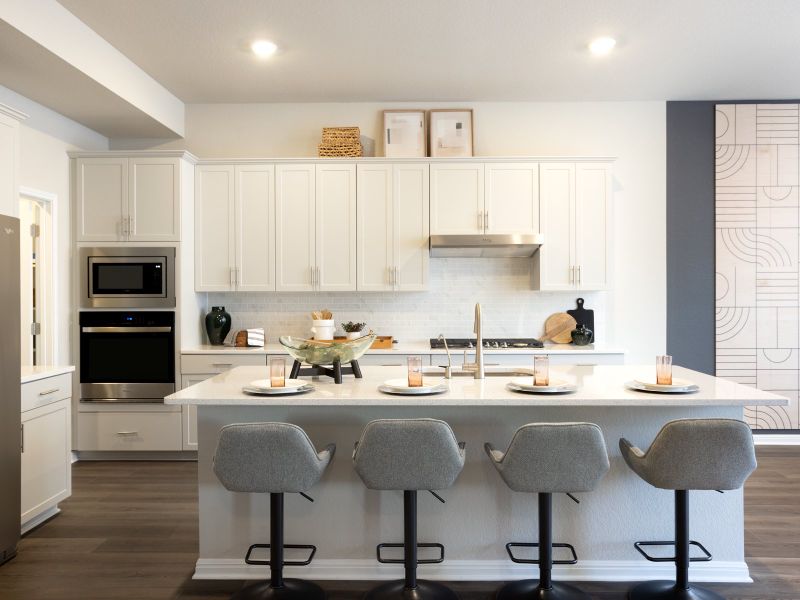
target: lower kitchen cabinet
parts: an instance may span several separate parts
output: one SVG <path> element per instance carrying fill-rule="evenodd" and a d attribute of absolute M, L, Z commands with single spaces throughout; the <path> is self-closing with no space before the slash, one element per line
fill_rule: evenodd
<path fill-rule="evenodd" d="M 169 406 L 161 404 L 128 404 L 124 405 L 106 404 L 81 404 L 78 413 L 78 432 L 77 449 L 81 451 L 179 451 L 183 449 L 182 414 L 180 406 Z"/>

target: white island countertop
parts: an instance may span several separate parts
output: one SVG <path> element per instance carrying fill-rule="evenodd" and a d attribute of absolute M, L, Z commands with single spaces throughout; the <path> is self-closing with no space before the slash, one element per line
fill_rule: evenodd
<path fill-rule="evenodd" d="M 258 366 L 238 367 L 168 396 L 165 404 L 212 406 L 273 406 L 296 407 L 323 406 L 375 406 L 480 407 L 545 406 L 629 407 L 638 406 L 673 407 L 787 405 L 789 401 L 784 397 L 680 367 L 674 367 L 674 376 L 698 384 L 700 391 L 689 394 L 665 394 L 638 392 L 626 389 L 625 383 L 635 378 L 653 376 L 654 366 L 613 365 L 609 366 L 565 366 L 551 367 L 551 379 L 561 379 L 576 383 L 579 390 L 570 394 L 523 394 L 510 391 L 506 387 L 512 376 L 487 376 L 483 381 L 460 375 L 449 380 L 439 376 L 426 376 L 426 382 L 448 382 L 448 392 L 434 395 L 412 396 L 389 395 L 378 391 L 378 386 L 386 380 L 406 377 L 406 369 L 401 367 L 365 367 L 363 380 L 346 375 L 342 384 L 337 385 L 329 378 L 309 379 L 316 389 L 302 394 L 270 397 L 249 395 L 242 392 L 242 387 L 267 376 L 266 368 Z"/>
<path fill-rule="evenodd" d="M 39 365 L 35 366 L 21 366 L 21 383 L 23 384 L 47 378 L 69 373 L 74 372 L 76 367 L 72 366 L 62 366 Z"/>

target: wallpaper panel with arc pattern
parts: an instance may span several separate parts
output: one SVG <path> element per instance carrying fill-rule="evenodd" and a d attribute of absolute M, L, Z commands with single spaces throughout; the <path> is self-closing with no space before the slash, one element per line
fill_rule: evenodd
<path fill-rule="evenodd" d="M 715 214 L 716 218 L 716 375 L 790 397 L 790 405 L 785 407 L 753 407 L 745 409 L 746 418 L 755 429 L 800 429 L 800 408 L 798 401 L 800 377 L 800 104 L 716 104 Z"/>

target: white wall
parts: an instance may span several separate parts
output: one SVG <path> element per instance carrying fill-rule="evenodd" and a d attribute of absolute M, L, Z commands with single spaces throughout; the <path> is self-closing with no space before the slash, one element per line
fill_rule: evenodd
<path fill-rule="evenodd" d="M 20 129 L 20 154 L 19 185 L 57 195 L 56 219 L 56 242 L 54 267 L 56 282 L 55 314 L 56 328 L 55 352 L 54 362 L 59 365 L 72 363 L 70 340 L 70 324 L 74 317 L 71 300 L 72 269 L 70 259 L 74 245 L 71 222 L 69 164 L 69 159 L 66 152 L 73 149 L 100 150 L 108 149 L 107 138 L 0 85 L 0 101 L 28 114 L 29 118 L 22 123 Z"/>
<path fill-rule="evenodd" d="M 474 110 L 476 155 L 514 155 L 615 156 L 615 290 L 594 303 L 605 306 L 605 327 L 609 340 L 630 350 L 629 362 L 646 362 L 666 350 L 666 121 L 665 102 L 521 103 L 468 103 Z M 381 148 L 381 110 L 405 106 L 401 104 L 358 103 L 301 104 L 187 105 L 186 139 L 174 141 L 119 140 L 111 143 L 114 149 L 145 148 L 185 148 L 203 158 L 236 157 L 314 156 L 322 127 L 330 125 L 356 125 Z M 250 307 L 245 312 L 270 314 L 268 303 L 281 301 L 237 296 L 225 300 Z M 553 306 L 544 294 L 518 295 L 504 310 L 514 310 L 514 306 L 537 304 L 549 311 Z M 558 308 L 571 308 L 575 293 L 558 295 Z M 329 298 L 318 294 L 311 303 L 323 306 Z M 443 106 L 416 103 L 413 108 Z"/>

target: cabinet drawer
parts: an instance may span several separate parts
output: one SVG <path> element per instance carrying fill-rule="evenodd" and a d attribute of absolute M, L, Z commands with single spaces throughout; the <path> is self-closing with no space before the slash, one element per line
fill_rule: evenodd
<path fill-rule="evenodd" d="M 71 374 L 63 374 L 56 376 L 42 379 L 22 384 L 21 391 L 21 411 L 24 412 L 62 400 L 71 398 L 72 393 L 71 384 Z"/>
<path fill-rule="evenodd" d="M 366 354 L 359 359 L 360 366 L 397 366 L 407 368 L 407 362 L 408 358 L 412 354 L 379 354 Z M 420 355 L 415 354 L 412 356 L 421 356 L 423 366 L 430 364 L 430 356 L 426 354 Z"/>
<path fill-rule="evenodd" d="M 78 416 L 78 440 L 77 449 L 81 451 L 173 451 L 182 449 L 182 425 L 180 412 L 80 412 Z"/>
<path fill-rule="evenodd" d="M 215 374 L 224 372 L 238 366 L 266 366 L 266 356 L 262 354 L 249 354 L 245 355 L 223 354 L 189 354 L 181 356 L 181 374 Z"/>

